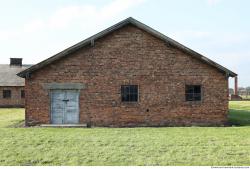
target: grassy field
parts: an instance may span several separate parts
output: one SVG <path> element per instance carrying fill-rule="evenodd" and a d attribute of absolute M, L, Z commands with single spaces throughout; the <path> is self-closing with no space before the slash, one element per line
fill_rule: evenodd
<path fill-rule="evenodd" d="M 230 102 L 230 106 L 229 115 L 228 113 L 229 120 L 232 125 L 243 126 L 250 126 L 250 101 L 234 101 Z"/>
<path fill-rule="evenodd" d="M 24 123 L 24 109 L 0 109 L 0 128 L 7 127 L 7 128 L 10 127 L 15 127 L 22 126 Z"/>
<path fill-rule="evenodd" d="M 248 128 L 250 116 L 250 102 L 231 102 L 229 117 L 231 123 L 236 123 L 233 125 L 245 125 L 245 127 L 215 127 L 163 128 L 93 128 L 89 129 L 65 128 L 61 129 L 43 128 L 13 128 L 22 124 L 24 118 L 23 109 L 1 109 L 0 114 L 0 165 L 250 165 L 250 126 Z"/>

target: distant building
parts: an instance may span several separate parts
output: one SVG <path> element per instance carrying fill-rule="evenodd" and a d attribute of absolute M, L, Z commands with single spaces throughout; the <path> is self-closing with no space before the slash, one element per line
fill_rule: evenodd
<path fill-rule="evenodd" d="M 17 76 L 16 74 L 21 71 L 25 70 L 27 68 L 31 66 L 29 65 L 22 65 L 22 58 L 11 58 L 10 60 L 10 64 L 0 64 L 0 107 L 24 107 L 25 103 L 25 90 L 24 92 L 25 81 L 24 79 Z"/>

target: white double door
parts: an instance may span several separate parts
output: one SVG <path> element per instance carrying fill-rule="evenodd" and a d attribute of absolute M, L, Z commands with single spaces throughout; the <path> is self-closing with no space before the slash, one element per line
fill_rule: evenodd
<path fill-rule="evenodd" d="M 51 123 L 54 124 L 78 124 L 79 122 L 79 91 L 77 90 L 52 90 L 51 93 Z"/>

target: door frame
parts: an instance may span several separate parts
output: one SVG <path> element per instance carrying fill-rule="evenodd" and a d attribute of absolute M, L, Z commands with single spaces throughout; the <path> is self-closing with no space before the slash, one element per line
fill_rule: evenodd
<path fill-rule="evenodd" d="M 79 124 L 80 122 L 80 97 L 81 91 L 87 88 L 87 84 L 85 83 L 70 83 L 67 82 L 63 83 L 52 82 L 48 83 L 43 83 L 42 85 L 44 90 L 47 91 L 49 98 L 48 97 L 49 111 L 48 113 L 49 117 L 49 123 L 52 124 L 52 114 L 51 103 L 52 97 L 52 90 L 57 90 L 55 89 L 61 90 L 59 89 L 66 90 L 77 90 L 79 93 L 79 104 L 78 102 L 79 110 L 78 108 L 79 114 Z"/>

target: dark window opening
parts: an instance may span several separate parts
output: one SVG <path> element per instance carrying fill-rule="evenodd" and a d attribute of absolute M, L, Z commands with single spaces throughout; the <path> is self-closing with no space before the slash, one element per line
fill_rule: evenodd
<path fill-rule="evenodd" d="M 3 90 L 3 98 L 11 98 L 11 90 Z"/>
<path fill-rule="evenodd" d="M 21 90 L 21 98 L 25 98 L 25 91 L 23 90 Z"/>
<path fill-rule="evenodd" d="M 138 102 L 138 85 L 122 85 L 121 88 L 121 96 L 122 102 Z"/>
<path fill-rule="evenodd" d="M 199 85 L 186 85 L 186 101 L 201 101 L 201 86 Z"/>

